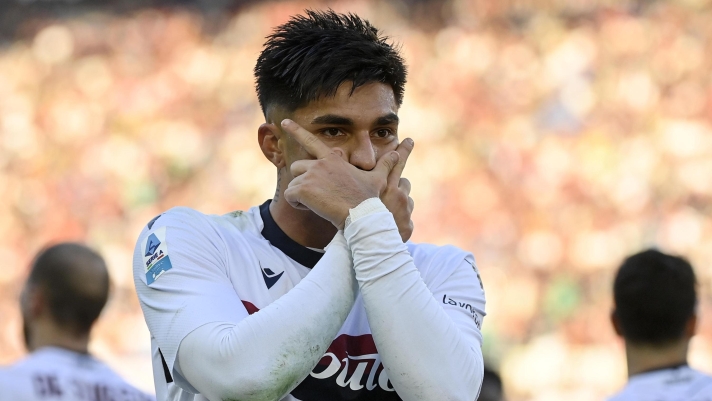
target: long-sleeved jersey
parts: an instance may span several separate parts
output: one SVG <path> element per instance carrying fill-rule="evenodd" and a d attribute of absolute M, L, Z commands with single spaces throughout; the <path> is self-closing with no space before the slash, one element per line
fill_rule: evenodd
<path fill-rule="evenodd" d="M 0 400 L 27 401 L 155 401 L 154 397 L 135 388 L 129 384 L 104 363 L 89 355 L 57 347 L 43 347 L 33 352 L 13 365 L 0 369 Z"/>
<path fill-rule="evenodd" d="M 677 366 L 650 371 L 631 376 L 625 387 L 618 393 L 609 399 L 609 401 L 712 401 L 712 377 L 691 368 L 687 365 Z"/>
<path fill-rule="evenodd" d="M 373 400 L 430 399 L 475 399 L 482 379 L 481 328 L 485 305 L 484 290 L 472 255 L 452 246 L 403 243 L 391 214 L 375 198 L 352 210 L 352 221 L 324 251 L 303 247 L 288 237 L 270 216 L 269 201 L 261 206 L 220 216 L 203 214 L 188 208 L 174 208 L 153 219 L 140 234 L 134 253 L 134 280 L 152 340 L 155 385 L 159 400 L 248 399 L 320 400 Z"/>

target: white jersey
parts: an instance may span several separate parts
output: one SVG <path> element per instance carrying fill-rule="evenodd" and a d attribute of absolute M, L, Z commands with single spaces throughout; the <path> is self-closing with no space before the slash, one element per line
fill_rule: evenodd
<path fill-rule="evenodd" d="M 244 212 L 235 212 L 221 216 L 203 214 L 188 208 L 174 208 L 154 218 L 140 234 L 134 256 L 134 277 L 138 294 L 152 338 L 154 377 L 158 398 L 173 400 L 204 400 L 174 368 L 178 347 L 184 337 L 200 326 L 229 317 L 244 318 L 267 306 L 288 292 L 307 275 L 324 253 L 301 246 L 288 237 L 277 225 L 270 215 L 269 202 Z M 333 342 L 312 372 L 284 400 L 399 400 L 384 370 L 372 336 L 362 298 L 359 294 L 351 311 Z M 472 332 L 481 348 L 482 338 L 480 332 L 485 306 L 484 292 L 472 255 L 455 247 L 408 243 L 408 249 L 425 284 L 448 315 L 462 330 Z M 432 369 L 438 369 L 434 360 Z M 180 361 L 181 366 L 190 361 Z"/>
<path fill-rule="evenodd" d="M 131 386 L 106 365 L 88 354 L 83 354 L 57 347 L 44 347 L 35 351 L 13 365 L 0 370 L 0 400 L 25 401 L 152 401 L 156 399 Z"/>
<path fill-rule="evenodd" d="M 655 370 L 631 376 L 627 384 L 620 392 L 609 399 L 609 401 L 712 401 L 712 377 L 701 372 L 695 370 L 686 365 Z"/>

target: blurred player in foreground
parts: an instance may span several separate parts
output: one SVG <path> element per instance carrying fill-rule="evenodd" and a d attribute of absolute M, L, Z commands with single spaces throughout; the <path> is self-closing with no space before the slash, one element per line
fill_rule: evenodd
<path fill-rule="evenodd" d="M 624 338 L 629 380 L 625 387 L 608 401 L 712 401 L 712 378 L 687 366 L 687 357 L 689 341 L 695 333 L 696 323 L 696 281 L 692 266 L 686 260 L 654 250 L 648 250 L 628 257 L 620 267 L 614 282 L 614 295 L 615 307 L 611 318 L 616 333 Z"/>
<path fill-rule="evenodd" d="M 277 170 L 275 197 L 246 211 L 217 216 L 176 207 L 150 221 L 139 237 L 134 254 L 134 279 L 154 346 L 154 376 L 158 397 L 174 400 L 467 400 L 476 400 L 483 375 L 480 328 L 484 312 L 484 294 L 472 254 L 453 247 L 406 243 L 412 232 L 410 182 L 400 176 L 414 143 L 409 139 L 398 142 L 398 114 L 407 72 L 398 51 L 370 24 L 356 16 L 324 12 L 308 12 L 278 27 L 268 40 L 255 68 L 258 97 L 267 121 L 257 129 L 258 146 Z"/>
<path fill-rule="evenodd" d="M 483 380 L 479 397 L 476 401 L 503 401 L 503 387 L 501 378 L 498 373 L 490 369 L 485 366 L 484 371 Z"/>
<path fill-rule="evenodd" d="M 20 300 L 24 326 L 25 341 L 30 354 L 12 366 L 0 370 L 0 401 L 27 401 L 51 400 L 62 401 L 105 400 L 128 401 L 149 401 L 155 399 L 132 387 L 103 363 L 88 354 L 88 346 L 91 328 L 106 303 L 109 289 L 109 275 L 102 257 L 87 247 L 72 243 L 64 243 L 50 247 L 39 254 L 34 261 Z"/>

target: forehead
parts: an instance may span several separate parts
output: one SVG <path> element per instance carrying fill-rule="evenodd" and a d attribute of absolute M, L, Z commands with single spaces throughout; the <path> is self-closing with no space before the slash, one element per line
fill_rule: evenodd
<path fill-rule="evenodd" d="M 294 111 L 295 116 L 311 120 L 321 115 L 332 114 L 347 117 L 357 121 L 362 120 L 366 121 L 390 114 L 398 111 L 394 93 L 390 85 L 378 82 L 369 83 L 356 88 L 351 94 L 352 86 L 351 82 L 344 82 L 338 88 L 334 96 L 323 96 Z"/>

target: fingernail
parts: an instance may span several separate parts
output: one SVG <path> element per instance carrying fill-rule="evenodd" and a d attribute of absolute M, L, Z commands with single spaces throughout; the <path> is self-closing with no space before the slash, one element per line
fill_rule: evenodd
<path fill-rule="evenodd" d="M 293 121 L 289 119 L 284 119 L 283 121 L 282 119 L 281 125 L 286 128 L 289 128 L 293 123 Z"/>
<path fill-rule="evenodd" d="M 411 138 L 407 138 L 406 140 L 410 146 L 414 146 L 414 142 Z"/>

